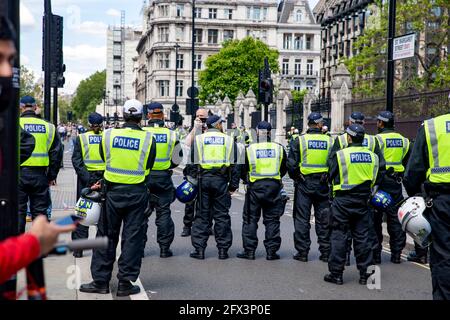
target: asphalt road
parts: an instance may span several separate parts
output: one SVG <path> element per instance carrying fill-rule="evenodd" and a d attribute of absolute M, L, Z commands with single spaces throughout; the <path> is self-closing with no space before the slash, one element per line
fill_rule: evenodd
<path fill-rule="evenodd" d="M 311 229 L 312 245 L 308 264 L 291 259 L 294 253 L 292 216 L 289 209 L 281 220 L 282 245 L 279 252 L 282 260 L 270 261 L 265 260 L 265 252 L 262 242 L 264 238 L 264 227 L 261 221 L 258 233 L 260 241 L 255 261 L 249 261 L 236 258 L 236 253 L 242 249 L 241 228 L 243 196 L 238 194 L 234 196 L 231 210 L 233 237 L 233 245 L 230 251 L 230 260 L 218 260 L 214 236 L 210 237 L 206 251 L 206 260 L 200 261 L 189 257 L 192 247 L 190 238 L 180 238 L 184 208 L 178 201 L 172 205 L 172 214 L 176 227 L 176 236 L 172 248 L 174 256 L 167 259 L 159 259 L 159 249 L 155 236 L 154 213 L 150 219 L 146 255 L 142 263 L 140 279 L 149 299 L 211 300 L 218 299 L 237 299 L 252 300 L 269 299 L 390 299 L 394 300 L 413 299 L 431 299 L 431 278 L 429 268 L 405 261 L 398 266 L 389 262 L 390 255 L 384 251 L 380 268 L 380 289 L 369 289 L 358 284 L 359 275 L 353 259 L 351 266 L 347 268 L 344 274 L 344 286 L 338 286 L 324 282 L 323 277 L 328 271 L 327 264 L 318 260 L 319 253 L 314 228 Z M 180 183 L 181 177 L 177 171 L 174 177 L 175 184 Z"/>

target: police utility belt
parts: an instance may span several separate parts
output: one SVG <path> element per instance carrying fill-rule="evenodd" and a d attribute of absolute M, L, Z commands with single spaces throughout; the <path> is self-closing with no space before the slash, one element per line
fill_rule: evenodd
<path fill-rule="evenodd" d="M 199 166 L 199 172 L 201 176 L 204 176 L 205 174 L 209 174 L 221 176 L 229 176 L 230 171 L 230 167 L 224 166 L 223 166 L 219 168 L 208 169 L 204 169 Z"/>

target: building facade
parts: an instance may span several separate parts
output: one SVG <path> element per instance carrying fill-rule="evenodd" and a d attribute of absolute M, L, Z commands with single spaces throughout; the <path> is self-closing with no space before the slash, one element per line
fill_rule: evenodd
<path fill-rule="evenodd" d="M 206 59 L 220 50 L 223 42 L 227 40 L 240 39 L 250 36 L 259 39 L 270 47 L 280 50 L 280 72 L 276 80 L 286 79 L 294 90 L 309 88 L 314 91 L 318 87 L 320 56 L 320 28 L 317 24 L 306 0 L 284 0 L 279 5 L 277 0 L 232 0 L 226 1 L 196 0 L 194 41 L 195 45 L 194 66 L 195 71 L 204 69 Z M 192 47 L 192 0 L 152 0 L 145 6 L 143 12 L 144 32 L 137 46 L 137 55 L 135 59 L 136 77 L 134 84 L 137 98 L 144 102 L 158 101 L 164 104 L 167 110 L 173 105 L 176 99 L 182 114 L 186 112 L 187 89 L 191 87 Z M 190 123 L 189 116 L 185 116 L 185 122 Z M 197 86 L 197 72 L 195 72 L 195 86 Z"/>
<path fill-rule="evenodd" d="M 135 98 L 135 91 L 133 86 L 133 82 L 135 78 L 134 69 L 136 51 L 136 47 L 142 35 L 142 31 L 131 28 L 120 26 L 110 26 L 107 31 L 107 56 L 106 79 L 106 88 L 104 106 L 102 114 L 106 115 L 108 112 L 111 117 L 117 111 L 120 118 L 122 111 L 119 107 L 123 105 L 124 101 Z"/>

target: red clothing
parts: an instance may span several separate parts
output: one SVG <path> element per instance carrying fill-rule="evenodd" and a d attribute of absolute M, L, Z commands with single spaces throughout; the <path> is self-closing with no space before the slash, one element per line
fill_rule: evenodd
<path fill-rule="evenodd" d="M 40 244 L 38 240 L 34 235 L 29 234 L 25 234 L 18 237 L 10 238 L 0 243 L 0 284 L 1 284 L 8 280 L 13 275 L 23 268 L 27 266 L 34 261 L 40 256 Z"/>

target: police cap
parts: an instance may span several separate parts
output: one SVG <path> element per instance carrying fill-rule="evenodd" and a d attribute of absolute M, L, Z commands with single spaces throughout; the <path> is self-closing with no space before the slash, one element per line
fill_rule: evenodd
<path fill-rule="evenodd" d="M 350 122 L 355 123 L 362 124 L 364 121 L 365 117 L 363 113 L 359 112 L 353 112 L 350 116 L 349 118 Z"/>
<path fill-rule="evenodd" d="M 311 124 L 316 124 L 324 122 L 324 120 L 320 113 L 314 112 L 312 112 L 308 117 L 308 123 Z"/>
<path fill-rule="evenodd" d="M 364 127 L 358 124 L 353 124 L 346 128 L 346 133 L 352 137 L 352 139 L 356 140 L 357 141 L 361 141 L 364 139 L 365 133 Z"/>

